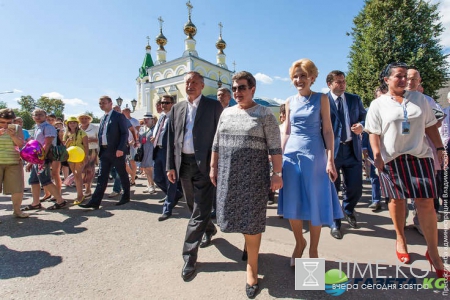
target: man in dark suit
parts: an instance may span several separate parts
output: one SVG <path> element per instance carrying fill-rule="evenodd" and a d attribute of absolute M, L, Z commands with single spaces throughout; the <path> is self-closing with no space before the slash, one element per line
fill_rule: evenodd
<path fill-rule="evenodd" d="M 178 189 L 179 181 L 173 183 L 169 181 L 166 174 L 167 150 L 168 132 L 167 128 L 170 121 L 170 111 L 174 103 L 174 98 L 170 95 L 164 95 L 160 102 L 163 110 L 157 123 L 154 128 L 153 135 L 151 141 L 154 145 L 153 160 L 154 158 L 154 177 L 153 179 L 156 184 L 166 195 L 163 207 L 162 215 L 158 219 L 158 221 L 163 221 L 168 219 L 172 214 L 173 209 L 183 195 L 181 191 L 181 185 Z"/>
<path fill-rule="evenodd" d="M 100 150 L 99 155 L 100 160 L 98 180 L 96 188 L 89 203 L 78 206 L 85 208 L 91 208 L 98 209 L 104 195 L 106 189 L 111 168 L 114 166 L 119 175 L 123 191 L 121 199 L 116 205 L 122 205 L 130 202 L 130 183 L 125 165 L 125 158 L 128 152 L 128 123 L 126 118 L 123 114 L 119 113 L 112 109 L 113 105 L 111 98 L 108 96 L 102 96 L 99 101 L 100 108 L 106 113 L 101 119 L 98 136 Z"/>
<path fill-rule="evenodd" d="M 328 74 L 326 79 L 330 92 L 327 94 L 330 102 L 330 113 L 335 139 L 335 166 L 338 173 L 342 170 L 343 177 L 346 190 L 343 194 L 343 201 L 342 205 L 345 217 L 351 227 L 356 228 L 358 227 L 354 213 L 354 209 L 362 194 L 362 154 L 360 133 L 362 133 L 366 112 L 359 96 L 345 92 L 346 86 L 345 75 L 342 71 L 334 70 Z M 331 235 L 337 239 L 342 239 L 341 224 L 341 219 L 336 219 L 331 228 Z M 335 185 L 338 192 L 339 190 L 340 180 L 336 180 Z"/>
<path fill-rule="evenodd" d="M 211 245 L 211 238 L 217 231 L 210 219 L 213 198 L 215 189 L 209 177 L 212 144 L 219 118 L 223 108 L 218 101 L 204 97 L 201 93 L 204 87 L 204 80 L 202 75 L 196 72 L 188 72 L 184 78 L 186 86 L 187 101 L 183 101 L 173 106 L 169 126 L 169 137 L 167 153 L 167 177 L 174 184 L 179 177 L 187 204 L 192 214 L 188 224 L 183 249 L 183 258 L 185 262 L 182 271 L 182 278 L 186 281 L 192 278 L 195 273 L 198 247 L 205 247 Z"/>

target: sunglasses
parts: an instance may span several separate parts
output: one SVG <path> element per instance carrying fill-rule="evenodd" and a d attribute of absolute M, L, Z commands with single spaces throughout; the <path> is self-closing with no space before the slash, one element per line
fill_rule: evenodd
<path fill-rule="evenodd" d="M 249 87 L 246 85 L 238 85 L 240 86 L 235 87 L 237 86 L 233 86 L 232 89 L 233 92 L 239 91 L 240 92 L 247 90 Z"/>
<path fill-rule="evenodd" d="M 161 105 L 170 104 L 172 104 L 172 102 L 161 102 Z"/>

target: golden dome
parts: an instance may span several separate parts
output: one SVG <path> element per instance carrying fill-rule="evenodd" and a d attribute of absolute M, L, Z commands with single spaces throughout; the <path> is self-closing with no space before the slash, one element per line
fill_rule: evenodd
<path fill-rule="evenodd" d="M 163 35 L 162 30 L 161 30 L 159 35 L 156 38 L 156 43 L 161 47 L 158 49 L 163 50 L 164 50 L 164 46 L 167 44 L 167 40 L 165 36 Z"/>
<path fill-rule="evenodd" d="M 151 50 L 151 46 L 149 44 L 144 48 L 147 50 Z"/>
<path fill-rule="evenodd" d="M 193 38 L 196 34 L 197 30 L 196 26 L 191 22 L 190 17 L 189 20 L 184 26 L 184 32 L 189 38 Z"/>
<path fill-rule="evenodd" d="M 217 49 L 219 49 L 219 53 L 223 53 L 223 49 L 227 48 L 226 47 L 226 43 L 222 38 L 222 36 L 219 36 L 219 38 L 216 43 L 216 45 L 215 43 Z"/>

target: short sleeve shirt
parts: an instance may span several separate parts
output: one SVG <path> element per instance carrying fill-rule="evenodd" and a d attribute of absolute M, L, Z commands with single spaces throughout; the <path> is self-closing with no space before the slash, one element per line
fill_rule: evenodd
<path fill-rule="evenodd" d="M 365 122 L 365 130 L 369 133 L 380 135 L 380 145 L 381 155 L 385 163 L 390 161 L 401 155 L 407 154 L 422 158 L 428 157 L 432 158 L 433 154 L 425 135 L 425 129 L 437 123 L 435 116 L 424 95 L 418 92 L 406 91 L 404 95 L 403 105 L 392 99 L 390 95 L 383 95 L 372 101 Z M 406 109 L 408 121 L 410 124 L 410 134 L 402 134 L 402 124 L 405 120 L 404 113 L 404 108 Z"/>
<path fill-rule="evenodd" d="M 53 137 L 52 145 L 56 147 L 57 138 L 56 140 L 57 132 L 54 126 L 51 125 L 46 121 L 38 125 L 37 123 L 35 126 L 34 139 L 38 141 L 43 146 L 45 142 L 45 138 L 49 137 Z"/>

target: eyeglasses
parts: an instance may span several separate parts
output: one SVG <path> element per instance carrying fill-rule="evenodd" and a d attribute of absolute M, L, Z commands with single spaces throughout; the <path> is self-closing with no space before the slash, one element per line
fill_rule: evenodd
<path fill-rule="evenodd" d="M 232 89 L 233 92 L 239 91 L 240 92 L 247 90 L 249 87 L 246 85 L 238 85 L 240 86 L 235 87 L 237 86 L 233 86 Z"/>
<path fill-rule="evenodd" d="M 11 122 L 0 121 L 0 124 L 13 124 L 11 120 Z"/>
<path fill-rule="evenodd" d="M 36 117 L 45 116 L 45 114 L 37 113 L 39 114 L 34 114 L 31 116 Z"/>
<path fill-rule="evenodd" d="M 161 105 L 170 104 L 172 104 L 172 102 L 161 102 Z"/>

